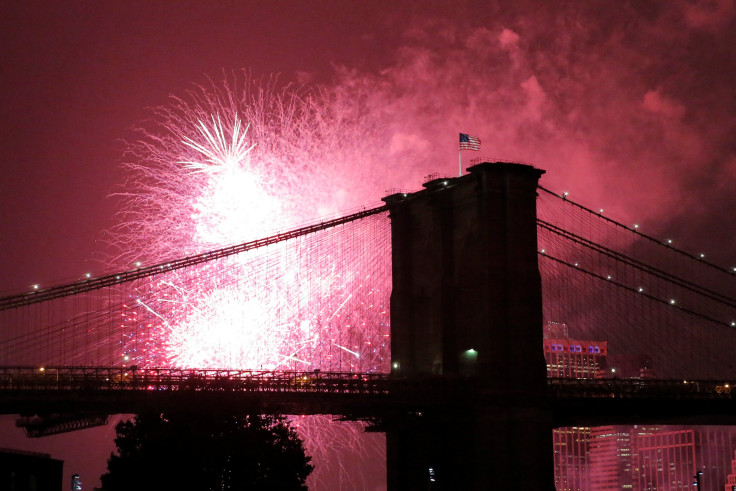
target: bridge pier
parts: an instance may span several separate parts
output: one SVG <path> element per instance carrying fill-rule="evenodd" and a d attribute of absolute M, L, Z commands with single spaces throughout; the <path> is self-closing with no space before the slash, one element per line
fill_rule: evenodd
<path fill-rule="evenodd" d="M 421 483 L 401 482 L 407 469 L 424 466 L 425 483 L 431 466 L 437 474 L 437 488 L 488 489 L 553 489 L 552 416 L 546 396 L 546 365 L 543 357 L 541 280 L 537 260 L 536 188 L 543 171 L 527 165 L 507 163 L 484 163 L 469 168 L 469 174 L 456 178 L 430 180 L 420 192 L 392 194 L 383 199 L 390 207 L 392 230 L 393 288 L 391 300 L 392 376 L 411 380 L 472 381 L 471 393 L 462 398 L 465 402 L 449 402 L 441 413 L 423 416 L 425 423 L 411 424 L 396 422 L 387 426 L 389 489 L 410 489 Z M 442 456 L 447 464 L 429 465 L 429 455 Z M 422 463 L 410 462 L 412 449 Z"/>

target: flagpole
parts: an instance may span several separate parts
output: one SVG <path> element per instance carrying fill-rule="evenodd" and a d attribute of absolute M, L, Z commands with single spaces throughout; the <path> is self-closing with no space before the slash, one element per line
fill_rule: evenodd
<path fill-rule="evenodd" d="M 461 177 L 462 173 L 461 160 L 461 155 L 462 149 L 459 149 L 459 162 L 458 173 L 458 177 Z"/>

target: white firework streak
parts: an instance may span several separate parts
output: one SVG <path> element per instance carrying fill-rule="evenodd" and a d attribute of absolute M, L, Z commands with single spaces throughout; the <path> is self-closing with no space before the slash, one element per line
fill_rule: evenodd
<path fill-rule="evenodd" d="M 374 489 L 385 488 L 386 476 L 385 458 L 386 446 L 385 433 L 365 433 L 366 424 L 361 422 L 335 421 L 328 415 L 318 415 L 314 416 L 294 416 L 290 419 L 297 432 L 303 440 L 306 453 L 311 457 L 315 468 L 308 478 L 307 484 L 310 489 Z"/>
<path fill-rule="evenodd" d="M 203 145 L 187 137 L 181 142 L 207 158 L 205 163 L 197 161 L 183 161 L 179 162 L 192 171 L 210 173 L 214 172 L 217 166 L 226 166 L 239 165 L 253 148 L 255 143 L 248 147 L 245 139 L 248 126 L 241 132 L 241 121 L 235 114 L 232 132 L 232 139 L 228 145 L 219 115 L 212 115 L 212 130 L 210 130 L 204 122 L 198 120 L 197 128 L 200 134 L 204 139 Z"/>

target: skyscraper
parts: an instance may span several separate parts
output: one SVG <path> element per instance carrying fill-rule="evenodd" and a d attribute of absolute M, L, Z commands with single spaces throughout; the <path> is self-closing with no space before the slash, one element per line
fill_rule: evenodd
<path fill-rule="evenodd" d="M 590 444 L 590 427 L 566 427 L 553 430 L 553 445 L 555 486 L 558 491 L 586 491 L 590 489 L 588 456 Z"/>
<path fill-rule="evenodd" d="M 601 426 L 591 428 L 590 433 L 589 475 L 591 491 L 619 491 L 623 489 L 632 489 L 631 468 L 631 434 L 629 427 L 619 426 Z"/>

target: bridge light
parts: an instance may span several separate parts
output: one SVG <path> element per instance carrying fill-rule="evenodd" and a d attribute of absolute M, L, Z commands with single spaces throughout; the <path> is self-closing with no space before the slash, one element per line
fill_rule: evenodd
<path fill-rule="evenodd" d="M 672 243 L 672 239 L 667 239 L 666 242 L 669 245 L 673 244 Z"/>
<path fill-rule="evenodd" d="M 736 327 L 736 322 L 734 321 L 733 321 L 729 324 L 733 327 Z"/>
<path fill-rule="evenodd" d="M 142 262 L 139 261 L 135 262 L 135 267 L 141 267 L 141 263 Z"/>
<path fill-rule="evenodd" d="M 31 286 L 34 288 L 32 289 L 36 290 L 40 287 L 39 286 L 38 284 L 35 284 Z"/>
<path fill-rule="evenodd" d="M 705 254 L 704 253 L 700 253 L 699 256 L 701 259 L 705 258 Z"/>
<path fill-rule="evenodd" d="M 541 249 L 540 253 L 541 252 L 543 254 L 547 253 L 546 252 L 546 249 Z"/>
<path fill-rule="evenodd" d="M 639 287 L 638 289 L 638 293 L 639 291 L 640 293 L 644 291 L 643 287 Z"/>
<path fill-rule="evenodd" d="M 669 303 L 672 305 L 674 305 L 676 303 L 675 299 L 670 299 Z"/>
<path fill-rule="evenodd" d="M 611 274 L 610 276 L 609 274 L 607 277 L 608 280 L 611 280 L 612 278 Z"/>
<path fill-rule="evenodd" d="M 569 193 L 565 191 L 566 192 L 563 192 L 562 198 L 565 199 L 566 199 L 569 194 Z"/>
<path fill-rule="evenodd" d="M 599 214 L 603 214 L 604 210 L 602 208 L 599 210 Z"/>
<path fill-rule="evenodd" d="M 44 371 L 45 373 L 45 367 L 41 366 L 39 369 L 39 371 L 43 373 Z"/>
<path fill-rule="evenodd" d="M 90 273 L 86 273 L 85 276 L 86 278 L 90 278 L 91 276 L 91 274 Z"/>
<path fill-rule="evenodd" d="M 638 224 L 634 224 L 633 227 L 634 229 L 638 229 L 639 227 L 639 225 Z"/>

